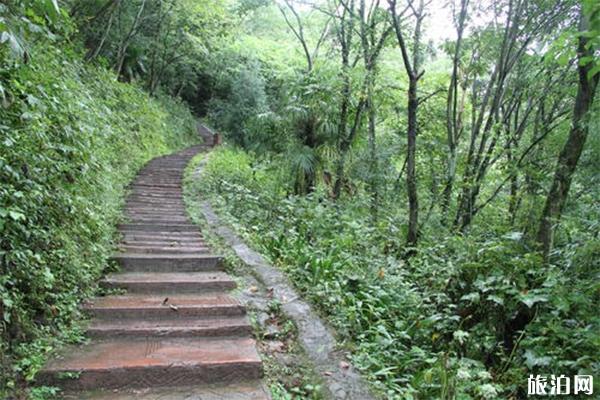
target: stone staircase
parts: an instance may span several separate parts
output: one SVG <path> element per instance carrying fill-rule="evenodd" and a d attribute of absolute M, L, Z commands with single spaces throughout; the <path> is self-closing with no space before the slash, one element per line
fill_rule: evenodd
<path fill-rule="evenodd" d="M 189 160 L 204 147 L 198 146 L 176 154 L 154 159 L 145 166 L 131 185 L 125 211 L 128 221 L 118 227 L 123 236 L 119 254 L 113 258 L 121 267 L 121 272 L 109 276 L 101 283 L 108 289 L 117 289 L 119 294 L 97 298 L 83 306 L 91 318 L 87 332 L 92 341 L 88 344 L 66 348 L 58 357 L 50 361 L 38 375 L 38 384 L 63 387 L 66 398 L 81 399 L 268 399 L 261 385 L 262 367 L 245 309 L 228 291 L 236 287 L 235 281 L 220 269 L 221 258 L 211 253 L 198 228 L 188 220 L 182 198 L 182 173 Z"/>

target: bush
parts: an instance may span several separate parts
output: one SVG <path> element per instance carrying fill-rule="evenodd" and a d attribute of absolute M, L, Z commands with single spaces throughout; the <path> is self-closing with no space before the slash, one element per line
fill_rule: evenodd
<path fill-rule="evenodd" d="M 165 97 L 151 98 L 137 87 L 117 82 L 116 77 L 104 69 L 82 64 L 80 55 L 68 48 L 57 48 L 53 43 L 43 42 L 31 49 L 31 61 L 23 66 L 0 58 L 0 85 L 2 92 L 0 115 L 0 303 L 1 326 L 0 358 L 2 379 L 0 394 L 23 381 L 31 380 L 58 339 L 72 338 L 77 335 L 69 326 L 79 319 L 78 302 L 91 295 L 112 251 L 125 186 L 140 167 L 150 158 L 185 147 L 196 141 L 195 121 L 184 105 Z"/>
<path fill-rule="evenodd" d="M 354 362 L 385 397 L 392 399 L 486 399 L 524 397 L 528 374 L 598 375 L 600 365 L 590 356 L 600 351 L 597 335 L 600 321 L 593 305 L 599 302 L 598 285 L 590 277 L 598 256 L 598 239 L 574 240 L 572 246 L 563 248 L 556 264 L 545 266 L 538 254 L 529 249 L 518 232 L 500 232 L 500 228 L 481 235 L 464 236 L 444 230 L 432 232 L 422 241 L 419 251 L 407 264 L 399 255 L 404 235 L 399 228 L 405 224 L 404 216 L 388 212 L 393 206 L 381 206 L 379 221 L 374 225 L 370 216 L 368 195 L 359 191 L 350 198 L 332 203 L 321 187 L 308 196 L 290 196 L 281 161 L 260 159 L 236 150 L 221 149 L 211 156 L 198 185 L 224 215 L 264 254 L 283 269 L 302 294 L 312 301 L 336 328 L 340 338 L 352 352 Z M 533 317 L 523 328 L 519 315 Z"/>

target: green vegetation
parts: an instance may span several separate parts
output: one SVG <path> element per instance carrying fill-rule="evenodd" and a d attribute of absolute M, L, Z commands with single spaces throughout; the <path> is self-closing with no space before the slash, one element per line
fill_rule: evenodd
<path fill-rule="evenodd" d="M 80 301 L 92 294 L 113 250 L 114 237 L 125 187 L 136 172 L 150 158 L 189 146 L 198 141 L 194 118 L 184 104 L 164 95 L 152 98 L 135 85 L 117 82 L 115 74 L 102 67 L 84 63 L 77 47 L 56 36 L 66 27 L 53 28 L 42 15 L 27 9 L 29 34 L 11 39 L 23 47 L 3 47 L 0 56 L 0 260 L 0 377 L 0 397 L 4 398 L 32 379 L 50 351 L 61 341 L 79 340 L 82 336 L 76 326 L 82 317 L 77 308 Z"/>
<path fill-rule="evenodd" d="M 443 1 L 359 0 L 184 0 L 13 0 L 0 3 L 0 288 L 2 392 L 29 382 L 57 340 L 79 338 L 72 327 L 79 301 L 92 293 L 109 251 L 124 185 L 145 160 L 193 142 L 193 120 L 187 106 L 223 133 L 229 145 L 211 155 L 200 189 L 247 238 L 284 271 L 335 327 L 353 359 L 382 397 L 404 399 L 485 399 L 526 397 L 528 375 L 594 374 L 598 385 L 600 340 L 598 275 L 600 255 L 599 203 L 600 111 L 596 95 L 600 79 L 600 3 L 593 0 L 459 0 Z"/>
<path fill-rule="evenodd" d="M 224 130 L 230 145 L 213 152 L 201 178 L 203 193 L 254 246 L 284 270 L 299 289 L 335 327 L 357 366 L 385 399 L 525 398 L 529 374 L 600 375 L 599 350 L 598 235 L 598 136 L 590 134 L 600 128 L 600 111 L 594 99 L 600 77 L 597 55 L 600 11 L 595 2 L 543 1 L 489 2 L 451 1 L 454 26 L 443 43 L 428 35 L 428 28 L 438 23 L 426 14 L 440 4 L 363 1 L 318 2 L 312 6 L 293 1 L 281 1 L 255 9 L 241 29 L 236 46 L 250 59 L 233 73 L 222 73 L 230 94 L 212 101 L 213 124 Z"/>

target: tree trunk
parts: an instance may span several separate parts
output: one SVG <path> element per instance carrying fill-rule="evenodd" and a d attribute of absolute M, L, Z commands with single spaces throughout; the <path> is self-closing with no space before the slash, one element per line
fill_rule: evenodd
<path fill-rule="evenodd" d="M 408 105 L 407 154 L 407 174 L 406 179 L 408 195 L 409 215 L 409 219 L 407 237 L 407 245 L 410 247 L 416 247 L 418 239 L 418 196 L 417 192 L 416 161 L 416 147 L 417 125 L 418 97 L 417 99 L 417 80 L 415 76 L 410 77 L 408 96 Z"/>
<path fill-rule="evenodd" d="M 594 64 L 590 62 L 585 63 L 583 59 L 594 60 L 595 48 L 588 47 L 588 40 L 584 35 L 580 35 L 578 46 L 578 67 L 579 81 L 577 94 L 575 102 L 571 129 L 566 142 L 559 155 L 552 186 L 547 196 L 537 235 L 537 240 L 544 257 L 547 261 L 553 242 L 554 225 L 558 223 L 565 205 L 574 173 L 588 136 L 589 111 L 593 103 L 600 76 L 598 71 L 592 76 L 588 76 Z M 580 33 L 588 30 L 588 22 L 582 14 L 580 21 Z"/>

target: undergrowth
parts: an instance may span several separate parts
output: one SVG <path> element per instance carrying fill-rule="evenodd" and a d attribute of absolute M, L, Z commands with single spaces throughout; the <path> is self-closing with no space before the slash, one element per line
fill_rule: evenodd
<path fill-rule="evenodd" d="M 27 64 L 0 56 L 0 183 L 0 377 L 0 397 L 20 396 L 19 391 L 31 381 L 51 351 L 61 342 L 78 340 L 81 336 L 76 324 L 81 317 L 78 310 L 80 301 L 94 293 L 97 281 L 113 248 L 113 240 L 126 185 L 141 166 L 150 158 L 192 145 L 197 139 L 194 119 L 185 106 L 167 97 L 151 98 L 135 85 L 117 82 L 115 75 L 102 67 L 85 65 L 79 52 L 64 42 L 60 48 L 55 42 L 41 40 L 30 49 Z"/>
<path fill-rule="evenodd" d="M 221 214 L 260 251 L 287 273 L 301 293 L 313 302 L 335 327 L 353 354 L 353 361 L 383 397 L 391 399 L 507 399 L 525 396 L 529 374 L 599 375 L 600 366 L 594 356 L 600 349 L 596 334 L 600 329 L 600 319 L 594 305 L 599 301 L 597 287 L 589 277 L 598 262 L 599 241 L 588 236 L 584 227 L 570 227 L 571 246 L 558 247 L 556 261 L 546 267 L 518 233 L 507 230 L 490 217 L 490 223 L 469 236 L 453 234 L 440 227 L 427 232 L 417 254 L 407 263 L 402 258 L 404 215 L 390 205 L 382 207 L 376 225 L 372 222 L 367 198 L 359 193 L 333 204 L 320 188 L 306 196 L 292 196 L 286 170 L 275 160 L 262 160 L 240 150 L 223 148 L 214 152 L 203 171 L 201 189 Z M 525 329 L 517 330 L 513 316 L 524 309 L 534 316 Z"/>

